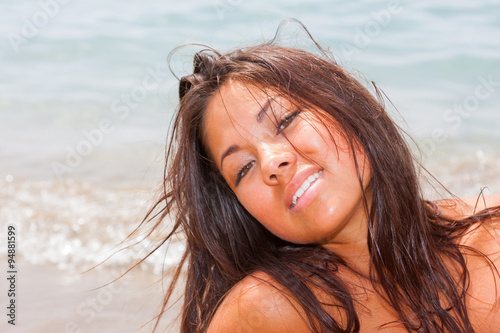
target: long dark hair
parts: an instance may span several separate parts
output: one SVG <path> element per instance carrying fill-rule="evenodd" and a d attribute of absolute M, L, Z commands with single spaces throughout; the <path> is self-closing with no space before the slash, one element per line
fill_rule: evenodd
<path fill-rule="evenodd" d="M 361 147 L 368 158 L 372 176 L 370 185 L 373 190 L 371 205 L 366 207 L 369 222 L 368 243 L 371 258 L 370 279 L 376 290 L 396 311 L 402 324 L 408 331 L 431 332 L 473 332 L 467 312 L 465 297 L 469 282 L 467 269 L 462 252 L 464 248 L 456 242 L 473 225 L 500 213 L 498 208 L 482 211 L 464 219 L 455 219 L 447 216 L 432 202 L 423 199 L 413 157 L 404 138 L 379 101 L 365 87 L 339 66 L 325 53 L 318 55 L 296 49 L 281 47 L 273 41 L 223 54 L 207 48 L 194 55 L 194 73 L 181 78 L 179 86 L 180 101 L 167 150 L 163 193 L 140 226 L 152 225 L 151 230 L 160 229 L 167 219 L 173 222 L 173 230 L 162 239 L 161 245 L 180 232 L 185 236 L 186 250 L 172 277 L 172 281 L 165 297 L 162 312 L 166 311 L 175 286 L 184 268 L 187 273 L 181 324 L 181 332 L 204 332 L 222 299 L 235 284 L 253 272 L 264 272 L 290 291 L 305 311 L 311 330 L 315 332 L 358 332 L 360 327 L 354 300 L 346 283 L 335 273 L 341 265 L 348 267 L 347 262 L 334 252 L 314 244 L 303 245 L 290 243 L 273 235 L 245 210 L 217 170 L 204 145 L 202 124 L 207 103 L 223 84 L 233 80 L 259 87 L 270 88 L 294 102 L 325 111 L 319 117 L 327 124 L 334 120 L 354 151 Z M 335 321 L 324 308 L 325 300 L 318 300 L 311 286 L 319 287 L 344 314 L 342 322 Z M 450 259 L 460 279 L 456 279 L 442 258 Z"/>

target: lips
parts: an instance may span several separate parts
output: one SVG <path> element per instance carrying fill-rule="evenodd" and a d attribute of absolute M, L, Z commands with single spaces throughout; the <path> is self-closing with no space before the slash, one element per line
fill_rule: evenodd
<path fill-rule="evenodd" d="M 311 167 L 299 171 L 288 185 L 285 190 L 285 202 L 288 207 L 292 209 L 296 206 L 302 196 L 306 195 L 311 186 L 315 183 L 322 173 L 322 169 L 315 167 Z"/>
<path fill-rule="evenodd" d="M 311 185 L 317 179 L 318 179 L 321 174 L 322 170 L 308 177 L 297 191 L 293 197 L 292 200 L 292 206 L 295 206 L 298 200 Z"/>

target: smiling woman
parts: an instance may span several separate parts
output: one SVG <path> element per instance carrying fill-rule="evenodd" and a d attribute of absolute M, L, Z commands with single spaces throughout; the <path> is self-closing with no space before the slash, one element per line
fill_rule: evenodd
<path fill-rule="evenodd" d="M 360 236 L 360 230 L 366 230 L 366 217 L 362 202 L 363 190 L 369 182 L 369 172 L 364 157 L 354 160 L 348 142 L 316 118 L 317 111 L 293 104 L 285 97 L 234 81 L 228 81 L 207 104 L 203 123 L 204 139 L 207 150 L 230 188 L 247 211 L 275 235 L 290 242 L 303 244 L 325 242 L 331 237 L 347 242 Z M 361 185 L 355 163 L 364 170 Z M 346 227 L 345 232 L 339 232 Z"/>
<path fill-rule="evenodd" d="M 175 285 L 184 264 L 188 264 L 181 330 L 187 332 L 372 332 L 377 330 L 395 332 L 489 332 L 500 327 L 496 290 L 500 285 L 496 268 L 500 263 L 497 225 L 500 217 L 499 196 L 492 196 L 480 202 L 455 199 L 438 202 L 427 201 L 422 196 L 413 157 L 401 134 L 380 103 L 368 90 L 324 54 L 320 56 L 300 50 L 283 47 L 271 42 L 222 54 L 210 49 L 201 51 L 194 56 L 194 72 L 180 80 L 180 102 L 167 155 L 164 193 L 155 206 L 162 213 L 149 215 L 155 222 L 152 228 L 161 228 L 161 221 L 171 215 L 175 221 L 173 233 L 183 232 L 188 247 L 171 284 Z M 173 288 L 165 296 L 163 311 L 167 309 Z"/>

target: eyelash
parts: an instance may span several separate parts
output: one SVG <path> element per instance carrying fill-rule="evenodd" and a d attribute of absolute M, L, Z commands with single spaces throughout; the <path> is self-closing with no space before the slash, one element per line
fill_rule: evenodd
<path fill-rule="evenodd" d="M 298 115 L 299 113 L 300 115 L 301 110 L 299 110 L 289 115 L 282 118 L 277 127 L 277 135 L 279 134 L 287 128 Z M 248 173 L 255 163 L 255 161 L 253 161 L 245 165 L 240 169 L 237 171 L 236 178 L 235 186 L 239 186 L 238 185 L 244 176 Z"/>
<path fill-rule="evenodd" d="M 289 126 L 296 117 L 300 114 L 301 110 L 299 110 L 289 115 L 284 117 L 280 122 L 277 127 L 277 134 L 279 134 Z"/>
<path fill-rule="evenodd" d="M 239 186 L 238 185 L 243 177 L 244 177 L 255 163 L 255 161 L 252 161 L 244 166 L 240 169 L 238 171 L 236 175 L 236 179 L 235 186 Z"/>

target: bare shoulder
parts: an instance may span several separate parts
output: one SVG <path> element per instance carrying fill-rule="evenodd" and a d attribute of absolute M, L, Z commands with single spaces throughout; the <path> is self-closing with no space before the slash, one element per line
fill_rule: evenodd
<path fill-rule="evenodd" d="M 471 226 L 464 236 L 459 241 L 460 244 L 478 251 L 486 255 L 494 263 L 500 265 L 500 219 L 493 217 L 482 222 L 482 223 Z M 436 202 L 445 215 L 458 219 L 464 218 L 482 210 L 493 207 L 500 206 L 500 193 L 486 196 L 448 199 L 440 200 Z M 476 257 L 473 252 L 468 255 L 470 264 L 472 264 L 475 260 L 469 258 Z"/>
<path fill-rule="evenodd" d="M 460 243 L 478 250 L 488 255 L 493 255 L 500 250 L 500 219 L 496 218 L 491 218 L 478 225 L 472 226 L 465 236 L 461 239 Z M 450 217 L 459 219 L 464 218 L 482 210 L 500 205 L 500 193 L 478 197 L 471 197 L 440 200 L 436 202 L 442 211 Z"/>
<path fill-rule="evenodd" d="M 470 318 L 477 332 L 493 332 L 500 326 L 500 276 L 499 272 L 500 266 L 500 218 L 492 218 L 471 227 L 461 239 L 459 243 L 464 246 L 463 251 L 469 274 L 469 285 L 467 303 Z M 468 198 L 444 200 L 437 202 L 445 214 L 457 218 L 465 217 L 484 209 L 500 205 L 500 194 L 496 194 L 478 198 Z"/>
<path fill-rule="evenodd" d="M 500 193 L 495 194 L 477 197 L 469 197 L 449 199 L 444 199 L 435 202 L 442 210 L 446 214 L 452 217 L 457 218 L 465 217 L 471 215 L 475 212 L 480 211 L 484 209 L 500 205 Z"/>
<path fill-rule="evenodd" d="M 257 272 L 248 276 L 234 286 L 224 299 L 222 303 L 216 312 L 209 326 L 208 333 L 239 332 L 260 332 L 264 333 L 269 332 L 310 332 L 310 328 L 307 324 L 304 313 L 293 296 L 271 277 L 263 272 Z"/>

